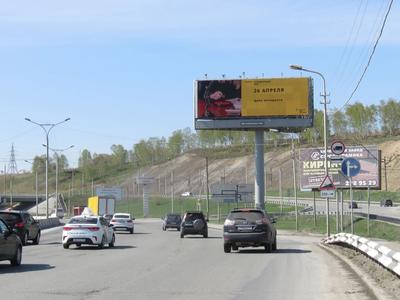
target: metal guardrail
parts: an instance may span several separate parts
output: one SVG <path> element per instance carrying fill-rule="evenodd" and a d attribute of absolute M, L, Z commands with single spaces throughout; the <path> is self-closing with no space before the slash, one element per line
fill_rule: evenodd
<path fill-rule="evenodd" d="M 327 244 L 333 244 L 344 245 L 349 246 L 363 253 L 368 256 L 374 261 L 389 270 L 400 276 L 400 253 L 378 243 L 359 236 L 346 233 L 338 233 L 322 240 L 322 243 Z"/>

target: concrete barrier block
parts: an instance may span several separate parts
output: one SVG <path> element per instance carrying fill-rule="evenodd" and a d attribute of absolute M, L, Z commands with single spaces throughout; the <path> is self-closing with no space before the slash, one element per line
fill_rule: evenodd
<path fill-rule="evenodd" d="M 393 254 L 392 257 L 394 259 L 398 262 L 400 262 L 400 252 L 397 252 Z"/>
<path fill-rule="evenodd" d="M 373 241 L 369 241 L 367 244 L 370 248 L 375 249 L 379 247 L 379 244 Z"/>
<path fill-rule="evenodd" d="M 396 266 L 391 270 L 393 271 L 398 275 L 400 275 L 400 264 L 396 264 L 398 265 Z"/>
<path fill-rule="evenodd" d="M 384 255 L 388 256 L 388 255 L 392 250 L 389 248 L 385 246 L 379 246 L 378 249 L 378 251 Z"/>
<path fill-rule="evenodd" d="M 386 267 L 390 267 L 388 266 L 393 262 L 392 258 L 385 255 L 382 256 L 382 257 L 378 259 L 379 262 Z"/>
<path fill-rule="evenodd" d="M 377 250 L 373 249 L 369 249 L 367 252 L 367 254 L 371 257 L 375 259 L 376 258 L 379 256 L 379 252 Z"/>

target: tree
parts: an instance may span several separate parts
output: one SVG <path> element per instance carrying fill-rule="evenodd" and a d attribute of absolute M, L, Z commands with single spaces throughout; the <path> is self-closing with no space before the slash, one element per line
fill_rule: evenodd
<path fill-rule="evenodd" d="M 33 161 L 32 168 L 32 172 L 44 173 L 46 168 L 46 155 L 41 155 L 43 156 L 35 156 Z"/>
<path fill-rule="evenodd" d="M 345 114 L 339 110 L 335 110 L 331 117 L 332 129 L 335 135 L 341 137 L 343 137 L 348 134 L 348 121 Z"/>
<path fill-rule="evenodd" d="M 168 140 L 168 148 L 170 153 L 172 157 L 174 157 L 181 154 L 184 148 L 184 135 L 182 131 L 183 130 L 177 130 L 172 133 Z"/>
<path fill-rule="evenodd" d="M 394 135 L 396 131 L 400 128 L 400 103 L 395 100 L 396 99 L 391 98 L 386 102 L 383 100 L 380 101 L 380 105 L 378 111 L 378 112 L 381 122 L 382 131 L 385 133 L 390 135 Z"/>
<path fill-rule="evenodd" d="M 349 105 L 346 110 L 347 119 L 348 119 L 350 127 L 355 135 L 359 138 L 364 138 L 366 137 L 375 130 L 376 126 L 377 107 L 374 105 L 368 106 L 364 106 L 361 102 L 357 102 L 352 105 Z"/>
<path fill-rule="evenodd" d="M 121 145 L 115 145 L 115 144 L 111 146 L 113 164 L 119 166 L 119 167 L 123 166 L 127 163 L 128 159 L 128 151 Z"/>

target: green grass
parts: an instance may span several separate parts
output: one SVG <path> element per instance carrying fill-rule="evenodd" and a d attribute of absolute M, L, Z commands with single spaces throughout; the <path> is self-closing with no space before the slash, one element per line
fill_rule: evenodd
<path fill-rule="evenodd" d="M 382 222 L 370 220 L 370 231 L 368 235 L 367 220 L 362 218 L 354 218 L 354 234 L 366 237 L 383 239 L 391 241 L 396 241 L 400 240 L 400 226 L 393 225 Z M 326 234 L 326 216 L 317 216 L 316 227 L 314 224 L 314 218 L 311 214 L 306 216 L 299 216 L 298 221 L 299 231 L 313 233 Z M 276 225 L 277 229 L 288 230 L 296 230 L 295 216 L 283 216 L 277 218 L 277 222 Z M 336 217 L 332 216 L 329 219 L 331 235 L 337 233 L 336 228 Z M 345 215 L 344 220 L 344 232 L 351 233 L 350 217 Z"/>
<path fill-rule="evenodd" d="M 193 198 L 188 198 L 180 197 L 175 199 L 174 200 L 174 212 L 182 214 L 188 210 L 200 210 L 206 213 L 207 209 L 207 205 L 205 200 L 199 201 Z M 151 197 L 149 201 L 149 217 L 153 217 L 158 218 L 163 216 L 168 213 L 172 212 L 172 203 L 171 198 L 163 198 Z M 120 212 L 127 212 L 132 213 L 137 217 L 143 217 L 143 198 L 136 198 L 134 199 L 118 201 L 117 204 L 116 210 Z M 219 211 L 221 215 L 225 215 L 234 208 L 237 207 L 236 203 L 219 203 L 209 200 L 209 212 L 210 216 L 217 216 Z M 281 211 L 280 205 L 271 204 L 267 204 L 266 209 L 268 213 L 280 213 Z M 293 211 L 293 206 L 282 206 L 282 212 L 286 212 Z M 252 207 L 252 203 L 239 203 L 239 207 Z"/>

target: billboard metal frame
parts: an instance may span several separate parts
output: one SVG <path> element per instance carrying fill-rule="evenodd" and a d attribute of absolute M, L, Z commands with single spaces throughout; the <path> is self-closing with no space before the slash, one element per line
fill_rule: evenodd
<path fill-rule="evenodd" d="M 269 115 L 253 117 L 239 116 L 217 117 L 206 117 L 204 116 L 198 117 L 198 106 L 199 100 L 198 83 L 204 81 L 221 81 L 221 79 L 209 80 L 198 80 L 194 81 L 194 112 L 195 118 L 194 123 L 196 130 L 245 130 L 268 129 L 278 129 L 282 131 L 299 131 L 313 126 L 314 109 L 313 98 L 313 81 L 311 77 L 305 77 L 308 81 L 308 114 L 295 116 L 293 115 L 284 115 L 280 116 L 274 115 Z M 294 79 L 305 78 L 300 76 L 299 78 L 272 78 L 250 79 L 223 79 L 223 81 L 260 81 Z"/>

